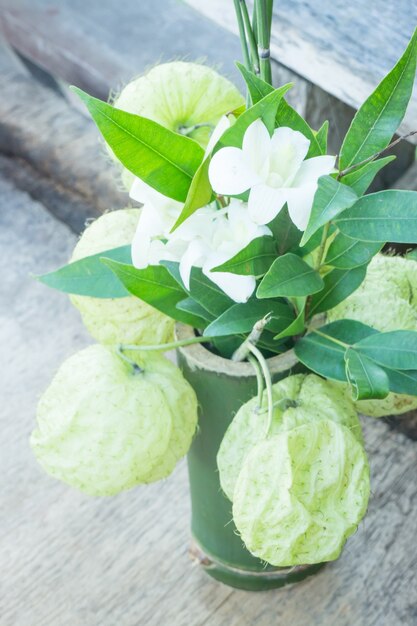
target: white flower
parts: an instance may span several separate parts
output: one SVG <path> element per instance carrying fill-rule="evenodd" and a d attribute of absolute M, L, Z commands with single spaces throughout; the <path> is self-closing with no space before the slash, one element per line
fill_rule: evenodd
<path fill-rule="evenodd" d="M 241 149 L 234 147 L 221 148 L 213 157 L 209 167 L 209 178 L 214 191 L 223 195 L 238 195 L 250 189 L 248 205 L 249 214 L 253 221 L 259 224 L 268 224 L 287 203 L 290 217 L 299 230 L 305 230 L 308 222 L 319 177 L 328 174 L 334 169 L 335 157 L 326 155 L 304 160 L 308 152 L 310 142 L 303 134 L 286 127 L 276 129 L 271 138 L 264 123 L 259 119 L 249 126 L 245 132 Z"/>

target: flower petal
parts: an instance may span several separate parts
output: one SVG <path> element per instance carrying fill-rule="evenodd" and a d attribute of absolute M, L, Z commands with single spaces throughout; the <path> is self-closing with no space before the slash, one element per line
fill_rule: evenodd
<path fill-rule="evenodd" d="M 211 135 L 205 151 L 205 158 L 209 155 L 224 133 L 231 126 L 229 118 L 224 114 L 220 119 L 213 131 Z"/>
<path fill-rule="evenodd" d="M 262 180 L 267 176 L 269 169 L 269 158 L 271 147 L 271 139 L 268 130 L 260 118 L 251 123 L 245 132 L 242 145 L 242 149 L 246 162 L 250 167 Z"/>
<path fill-rule="evenodd" d="M 210 272 L 211 268 L 217 266 L 225 261 L 224 255 L 213 253 L 210 257 L 204 264 L 202 269 L 204 274 L 233 300 L 236 302 L 247 302 L 255 289 L 256 285 L 256 279 L 252 276 L 243 276 L 234 274 L 227 272 Z"/>
<path fill-rule="evenodd" d="M 196 239 L 190 243 L 187 249 L 180 260 L 179 270 L 181 278 L 187 290 L 190 288 L 190 275 L 193 266 L 202 266 L 208 251 L 206 246 L 200 240 Z"/>
<path fill-rule="evenodd" d="M 157 210 L 176 209 L 181 210 L 183 205 L 179 202 L 172 199 L 162 194 L 147 184 L 139 178 L 135 177 L 129 193 L 130 198 L 142 204 L 150 204 Z"/>
<path fill-rule="evenodd" d="M 211 160 L 209 167 L 209 179 L 213 189 L 218 193 L 224 195 L 237 195 L 246 191 L 254 184 L 259 181 L 256 173 L 252 171 L 245 159 L 242 150 L 234 147 L 227 147 L 221 149 L 215 153 Z"/>
<path fill-rule="evenodd" d="M 286 188 L 278 188 L 270 187 L 264 184 L 259 184 L 251 188 L 248 204 L 249 215 L 256 224 L 267 224 L 273 220 L 283 207 L 287 201 L 288 196 L 291 190 Z"/>
<path fill-rule="evenodd" d="M 293 187 L 299 187 L 305 184 L 310 185 L 316 182 L 321 176 L 330 174 L 334 169 L 335 161 L 335 157 L 330 155 L 322 155 L 305 160 L 301 165 L 291 185 Z"/>
<path fill-rule="evenodd" d="M 307 185 L 297 188 L 293 188 L 289 190 L 288 205 L 288 211 L 291 219 L 297 228 L 302 231 L 306 229 L 309 219 L 313 203 L 315 193 L 317 188 L 317 184 L 313 185 Z"/>
<path fill-rule="evenodd" d="M 271 145 L 270 168 L 271 172 L 278 174 L 282 177 L 283 183 L 289 184 L 297 172 L 308 152 L 310 142 L 303 134 L 288 127 L 280 127 L 274 131 L 271 141 Z"/>

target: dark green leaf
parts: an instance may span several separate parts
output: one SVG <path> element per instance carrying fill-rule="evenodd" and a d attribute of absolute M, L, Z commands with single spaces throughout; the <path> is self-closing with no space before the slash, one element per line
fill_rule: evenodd
<path fill-rule="evenodd" d="M 404 330 L 393 331 L 375 334 L 363 339 L 354 346 L 356 351 L 375 361 L 381 365 L 397 370 L 417 370 L 417 332 Z"/>
<path fill-rule="evenodd" d="M 263 236 L 252 240 L 245 248 L 240 251 L 233 257 L 224 263 L 212 269 L 213 272 L 230 272 L 234 274 L 260 276 L 264 274 L 269 268 L 277 256 L 275 243 L 273 238 L 269 236 Z"/>
<path fill-rule="evenodd" d="M 300 246 L 305 245 L 310 238 L 320 227 L 329 222 L 346 209 L 353 205 L 358 199 L 356 193 L 347 186 L 342 184 L 330 176 L 321 176 L 318 182 L 318 187 L 314 197 L 313 204 L 308 224 L 300 243 Z"/>
<path fill-rule="evenodd" d="M 359 241 L 351 238 L 339 232 L 329 247 L 325 260 L 325 264 L 340 269 L 348 269 L 364 265 L 369 263 L 375 254 L 379 252 L 382 246 L 382 243 L 367 242 Z"/>
<path fill-rule="evenodd" d="M 203 308 L 216 317 L 220 315 L 234 304 L 234 301 L 230 298 L 214 283 L 210 279 L 205 276 L 200 268 L 193 267 L 191 271 L 190 280 L 190 293 L 193 299 L 199 303 Z"/>
<path fill-rule="evenodd" d="M 345 235 L 362 241 L 383 242 L 388 241 L 398 243 L 417 243 L 417 191 L 386 190 L 364 196 L 357 201 L 355 205 L 345 211 L 335 220 L 339 228 Z"/>
<path fill-rule="evenodd" d="M 215 317 L 211 314 L 198 303 L 190 297 L 182 300 L 177 304 L 177 308 L 182 311 L 189 313 L 198 317 L 202 318 L 202 322 L 205 322 L 203 326 L 200 326 L 200 328 L 204 328 L 207 322 L 212 322 Z"/>
<path fill-rule="evenodd" d="M 184 312 L 179 311 L 176 306 L 178 302 L 184 299 L 187 295 L 169 273 L 167 269 L 161 265 L 155 266 L 149 266 L 144 269 L 137 269 L 132 266 L 107 259 L 103 259 L 103 263 L 111 269 L 124 285 L 129 292 L 155 308 L 176 320 L 198 327 L 201 321 L 199 318 Z"/>
<path fill-rule="evenodd" d="M 324 285 L 323 281 L 319 274 L 309 265 L 296 255 L 291 253 L 288 253 L 276 259 L 262 280 L 257 290 L 257 297 L 260 298 L 305 296 L 322 290 Z"/>
<path fill-rule="evenodd" d="M 377 173 L 396 158 L 394 154 L 368 163 L 358 169 L 347 174 L 342 178 L 342 182 L 346 185 L 350 186 L 357 194 L 359 196 L 364 194 L 374 179 Z"/>
<path fill-rule="evenodd" d="M 275 335 L 274 339 L 277 340 L 282 339 L 286 337 L 293 337 L 303 333 L 305 329 L 305 314 L 306 298 L 298 298 L 298 314 L 296 318 L 285 328 L 282 331 Z"/>
<path fill-rule="evenodd" d="M 69 264 L 57 270 L 41 276 L 37 277 L 41 282 L 51 287 L 67 293 L 89 296 L 99 298 L 118 298 L 128 296 L 128 292 L 120 281 L 109 268 L 104 265 L 101 261 L 102 257 L 110 258 L 116 261 L 127 263 L 131 263 L 131 249 L 130 245 L 126 245 L 89 256 Z"/>
<path fill-rule="evenodd" d="M 329 310 L 347 298 L 347 296 L 357 289 L 364 279 L 366 274 L 366 266 L 361 266 L 346 270 L 335 269 L 329 272 L 324 278 L 324 288 L 312 297 L 309 313 L 313 315 Z"/>
<path fill-rule="evenodd" d="M 230 128 L 225 131 L 219 141 L 216 145 L 213 152 L 217 152 L 220 148 L 228 146 L 241 147 L 244 134 L 251 123 L 260 118 L 268 129 L 271 134 L 274 130 L 277 108 L 284 95 L 292 86 L 291 83 L 272 91 L 243 113 Z"/>
<path fill-rule="evenodd" d="M 272 300 L 257 301 L 253 300 L 246 303 L 235 304 L 221 315 L 206 328 L 204 334 L 208 336 L 221 336 L 244 333 L 249 333 L 257 322 L 269 314 L 273 315 L 265 328 L 275 333 L 279 333 L 291 323 L 294 318 L 293 312 L 286 304 Z"/>
<path fill-rule="evenodd" d="M 287 204 L 268 225 L 272 233 L 276 243 L 276 247 L 279 255 L 282 255 L 289 251 L 293 251 L 298 246 L 302 236 L 302 232 L 296 227 L 289 216 Z"/>
<path fill-rule="evenodd" d="M 394 67 L 363 104 L 357 112 L 346 135 L 341 148 L 339 163 L 341 170 L 360 162 L 387 147 L 391 139 L 404 117 L 412 91 L 415 77 L 417 56 L 417 28 L 403 55 Z"/>
<path fill-rule="evenodd" d="M 382 369 L 384 369 L 389 379 L 389 383 L 390 391 L 401 394 L 417 395 L 417 371 L 407 370 L 409 371 L 400 371 L 385 367 Z"/>
<path fill-rule="evenodd" d="M 321 148 L 314 132 L 303 118 L 282 98 L 279 104 L 276 116 L 275 124 L 278 128 L 284 126 L 300 132 L 311 141 L 307 157 L 308 158 L 322 154 Z M 238 62 L 237 66 L 246 82 L 253 104 L 255 104 L 267 95 L 272 92 L 273 87 L 251 72 Z"/>
<path fill-rule="evenodd" d="M 346 377 L 344 356 L 347 348 L 367 336 L 379 332 L 374 329 L 359 322 L 351 320 L 339 320 L 325 325 L 301 338 L 295 345 L 295 352 L 298 359 L 307 367 L 313 371 L 324 377 L 341 381 L 346 381 Z"/>
<path fill-rule="evenodd" d="M 320 146 L 321 154 L 327 154 L 327 143 L 329 126 L 329 122 L 325 121 L 316 134 L 316 138 L 317 142 Z"/>
<path fill-rule="evenodd" d="M 386 372 L 373 361 L 362 354 L 349 347 L 345 352 L 346 376 L 354 392 L 354 399 L 359 400 L 372 398 L 377 399 L 385 398 L 389 392 L 389 380 Z"/>
<path fill-rule="evenodd" d="M 193 178 L 204 156 L 204 151 L 194 140 L 174 132 L 147 118 L 128 113 L 90 96 L 78 88 L 71 88 L 86 105 L 105 140 L 121 163 L 134 174 L 161 193 L 180 202 L 185 201 Z"/>

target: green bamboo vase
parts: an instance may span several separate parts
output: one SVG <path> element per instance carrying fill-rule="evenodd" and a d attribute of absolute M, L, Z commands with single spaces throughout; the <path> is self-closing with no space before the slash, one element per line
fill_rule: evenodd
<path fill-rule="evenodd" d="M 199 405 L 199 426 L 188 455 L 188 462 L 192 516 L 191 528 L 192 538 L 190 553 L 210 576 L 232 587 L 249 590 L 264 590 L 282 587 L 302 580 L 318 571 L 320 564 L 281 568 L 271 566 L 253 556 L 245 547 L 232 520 L 232 504 L 221 490 L 216 460 L 217 452 L 226 430 L 240 406 L 256 394 L 256 378 L 251 363 L 236 363 L 213 354 L 200 343 L 178 349 L 178 363 L 185 377 L 195 390 Z M 288 375 L 297 366 L 293 352 L 270 358 L 268 363 L 272 378 L 276 381 Z M 194 331 L 189 327 L 180 324 L 175 328 L 178 341 L 194 337 Z"/>

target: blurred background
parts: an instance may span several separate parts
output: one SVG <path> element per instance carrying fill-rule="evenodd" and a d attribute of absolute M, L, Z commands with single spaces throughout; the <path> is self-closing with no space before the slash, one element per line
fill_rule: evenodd
<path fill-rule="evenodd" d="M 108 499 L 90 499 L 47 477 L 33 459 L 27 440 L 34 424 L 36 401 L 62 360 L 91 341 L 66 296 L 38 284 L 30 277 L 65 264 L 86 221 L 129 202 L 93 125 L 67 88 L 72 83 L 105 100 L 131 79 L 160 62 L 180 59 L 208 63 L 244 89 L 234 62 L 241 57 L 232 0 L 123 0 L 0 0 L 0 260 L 3 268 L 0 295 L 0 563 L 0 626 L 162 626 L 245 625 L 269 626 L 289 622 L 296 626 L 411 626 L 417 623 L 415 516 L 415 443 L 396 426 L 380 421 L 365 423 L 368 453 L 372 456 L 373 499 L 365 523 L 349 542 L 341 559 L 296 588 L 253 595 L 217 584 L 188 559 L 189 509 L 185 463 L 181 463 L 170 480 Z M 361 0 L 276 0 L 272 34 L 273 73 L 275 85 L 295 81 L 289 100 L 315 129 L 330 119 L 330 152 L 335 154 L 357 107 L 398 59 L 417 24 L 416 0 L 374 0 L 366 4 Z M 417 189 L 415 145 L 411 140 L 396 147 L 397 160 L 375 181 L 376 188 L 395 187 Z M 415 92 L 400 133 L 417 130 L 417 96 Z"/>

